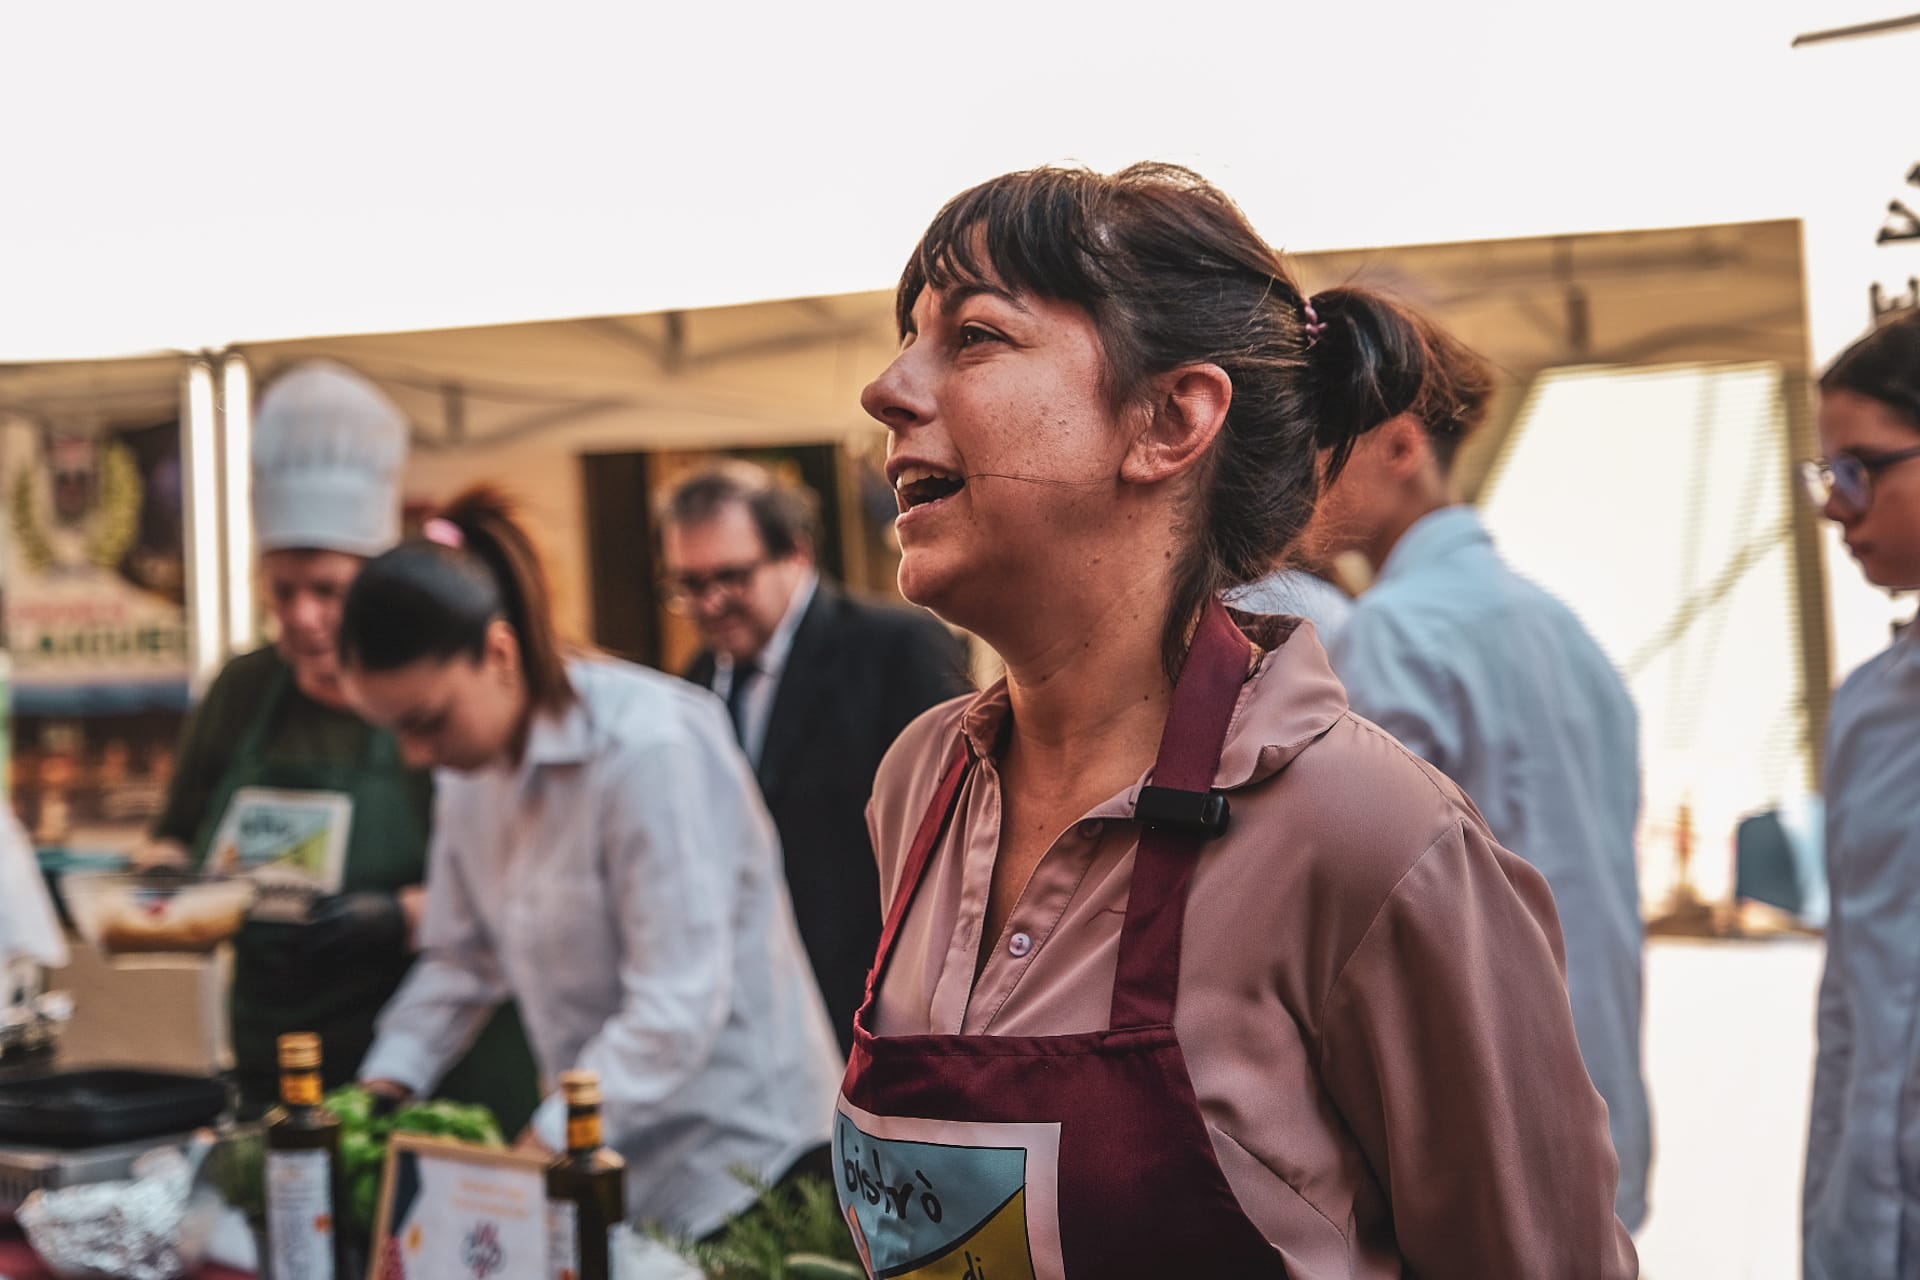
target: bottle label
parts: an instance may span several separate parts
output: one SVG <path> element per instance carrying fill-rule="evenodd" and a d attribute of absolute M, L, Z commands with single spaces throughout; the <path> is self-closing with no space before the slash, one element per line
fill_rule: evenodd
<path fill-rule="evenodd" d="M 547 1205 L 548 1247 L 548 1273 L 551 1280 L 578 1280 L 581 1261 L 578 1240 L 578 1206 L 571 1200 L 550 1200 Z"/>
<path fill-rule="evenodd" d="M 266 1156 L 269 1244 L 274 1280 L 334 1280 L 334 1231 L 330 1156 L 326 1151 L 270 1151 Z"/>
<path fill-rule="evenodd" d="M 290 1072 L 283 1075 L 281 1089 L 283 1103 L 292 1106 L 320 1106 L 323 1100 L 320 1074 L 311 1072 Z"/>
<path fill-rule="evenodd" d="M 598 1149 L 603 1143 L 603 1130 L 598 1111 L 570 1115 L 567 1124 L 567 1146 L 569 1151 L 585 1151 Z"/>

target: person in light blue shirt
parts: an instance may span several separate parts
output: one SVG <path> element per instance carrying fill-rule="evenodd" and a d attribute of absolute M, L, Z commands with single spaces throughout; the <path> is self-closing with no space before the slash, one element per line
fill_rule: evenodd
<path fill-rule="evenodd" d="M 1227 602 L 1235 608 L 1251 613 L 1299 616 L 1312 622 L 1323 645 L 1330 645 L 1353 611 L 1353 601 L 1341 588 L 1327 578 L 1305 568 L 1284 567 L 1228 595 Z"/>
<path fill-rule="evenodd" d="M 1848 677 L 1831 704 L 1825 765 L 1826 853 L 1830 896 L 1826 965 L 1818 999 L 1818 1045 L 1803 1193 L 1803 1261 L 1806 1280 L 1920 1275 L 1920 950 L 1920 630 L 1909 626 L 1889 647 Z M 1891 591 L 1920 589 L 1920 315 L 1910 315 L 1861 340 L 1842 354 L 1821 378 L 1818 429 L 1823 458 L 1804 467 L 1811 494 L 1842 534 L 1867 580 Z"/>
<path fill-rule="evenodd" d="M 1458 446 L 1485 416 L 1493 381 L 1485 361 L 1417 314 L 1374 296 L 1336 288 L 1313 298 L 1324 328 L 1319 341 L 1370 348 L 1388 373 L 1322 401 L 1351 407 L 1351 455 L 1323 497 L 1307 540 L 1307 554 L 1324 561 L 1349 550 L 1365 554 L 1378 576 L 1328 650 L 1353 706 L 1457 782 L 1478 805 L 1499 841 L 1540 868 L 1553 892 L 1565 937 L 1567 982 L 1580 1044 L 1592 1081 L 1606 1102 L 1620 1172 L 1615 1211 L 1631 1230 L 1644 1223 L 1652 1143 L 1649 1106 L 1642 1064 L 1642 922 L 1635 839 L 1641 797 L 1637 713 L 1620 675 L 1571 610 L 1506 564 L 1474 509 L 1451 501 L 1449 474 Z"/>

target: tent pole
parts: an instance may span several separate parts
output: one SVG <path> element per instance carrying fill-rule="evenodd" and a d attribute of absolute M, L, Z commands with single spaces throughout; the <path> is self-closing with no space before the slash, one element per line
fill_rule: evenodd
<path fill-rule="evenodd" d="M 1819 449 L 1813 425 L 1811 383 L 1805 366 L 1793 365 L 1781 369 L 1781 395 L 1785 424 L 1784 450 L 1791 526 L 1791 573 L 1799 640 L 1800 671 L 1810 790 L 1821 791 L 1824 779 L 1824 748 L 1832 695 L 1833 669 L 1832 624 L 1818 515 L 1801 496 L 1795 471 L 1799 459 L 1817 456 Z"/>
<path fill-rule="evenodd" d="M 182 376 L 181 443 L 184 479 L 186 593 L 190 684 L 196 699 L 225 659 L 220 523 L 219 454 L 214 366 L 204 357 L 190 359 Z"/>
<path fill-rule="evenodd" d="M 251 509 L 251 370 L 244 355 L 230 351 L 220 360 L 219 429 L 222 475 L 222 572 L 225 602 L 225 645 L 229 654 L 251 649 L 256 639 L 253 564 L 253 523 Z"/>

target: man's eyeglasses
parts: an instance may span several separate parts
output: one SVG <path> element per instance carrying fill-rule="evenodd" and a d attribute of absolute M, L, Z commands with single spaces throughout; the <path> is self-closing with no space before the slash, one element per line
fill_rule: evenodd
<path fill-rule="evenodd" d="M 716 591 L 728 599 L 738 598 L 748 589 L 758 571 L 771 561 L 768 557 L 751 562 L 719 568 L 702 574 L 692 573 L 663 576 L 661 583 L 665 605 L 675 613 L 689 614 Z"/>
<path fill-rule="evenodd" d="M 1920 446 L 1885 454 L 1866 457 L 1846 453 L 1829 459 L 1808 461 L 1800 463 L 1800 474 L 1807 497 L 1817 507 L 1823 509 L 1832 501 L 1837 501 L 1841 508 L 1852 515 L 1863 515 L 1872 502 L 1872 477 L 1898 463 L 1920 457 Z"/>

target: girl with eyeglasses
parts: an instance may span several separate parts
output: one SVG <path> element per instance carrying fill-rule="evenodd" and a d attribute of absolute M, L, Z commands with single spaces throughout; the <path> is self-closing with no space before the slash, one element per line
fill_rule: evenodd
<path fill-rule="evenodd" d="M 1808 1280 L 1916 1274 L 1920 1260 L 1920 1063 L 1914 1016 L 1920 1005 L 1920 632 L 1909 628 L 1890 648 L 1854 672 L 1833 698 L 1826 749 L 1827 857 L 1832 903 L 1818 1013 L 1819 1044 L 1804 1185 L 1804 1271 Z M 1847 546 L 1869 581 L 1888 590 L 1920 589 L 1920 399 L 1920 313 L 1885 326 L 1845 351 L 1821 378 L 1818 430 L 1825 459 L 1806 468 L 1823 515 L 1841 525 Z"/>

